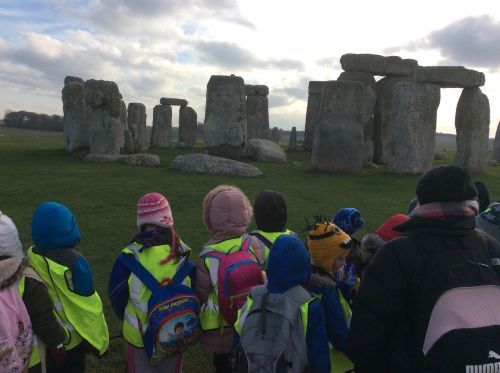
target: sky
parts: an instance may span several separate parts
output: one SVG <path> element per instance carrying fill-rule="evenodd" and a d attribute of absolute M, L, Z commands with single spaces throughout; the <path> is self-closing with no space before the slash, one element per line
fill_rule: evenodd
<path fill-rule="evenodd" d="M 185 98 L 197 112 L 199 121 L 203 122 L 205 111 L 206 86 L 211 75 L 239 75 L 248 84 L 266 84 L 269 88 L 270 126 L 286 129 L 296 126 L 299 131 L 304 129 L 309 80 L 335 80 L 342 71 L 339 58 L 345 53 L 368 53 L 416 59 L 421 66 L 463 66 L 485 73 L 486 83 L 482 90 L 490 100 L 490 136 L 494 137 L 500 118 L 500 0 L 478 0 L 471 2 L 440 0 L 421 0 L 417 2 L 386 0 L 371 1 L 299 0 L 0 0 L 0 116 L 7 110 L 24 110 L 50 114 L 62 114 L 61 92 L 65 76 L 72 75 L 87 79 L 115 80 L 126 103 L 139 102 L 146 104 L 148 114 L 147 123 L 151 125 L 153 108 L 161 97 Z M 436 131 L 454 134 L 454 118 L 461 89 L 442 89 Z M 174 107 L 173 124 L 178 124 L 178 110 Z"/>

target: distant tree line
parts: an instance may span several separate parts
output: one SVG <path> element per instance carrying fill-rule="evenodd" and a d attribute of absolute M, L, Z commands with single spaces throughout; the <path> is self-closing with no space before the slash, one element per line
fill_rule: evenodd
<path fill-rule="evenodd" d="M 4 125 L 6 126 L 25 129 L 48 131 L 54 131 L 63 132 L 63 117 L 58 115 L 49 115 L 23 111 L 18 111 L 16 112 L 7 110 L 4 117 Z"/>

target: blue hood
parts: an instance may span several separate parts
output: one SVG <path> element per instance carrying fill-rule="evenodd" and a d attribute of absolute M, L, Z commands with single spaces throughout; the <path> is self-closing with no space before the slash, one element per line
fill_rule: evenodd
<path fill-rule="evenodd" d="M 295 235 L 289 235 L 285 234 L 278 237 L 271 248 L 268 263 L 267 275 L 269 292 L 274 293 L 282 293 L 297 285 L 305 285 L 308 281 L 311 274 L 311 264 L 309 255 L 302 240 Z"/>
<path fill-rule="evenodd" d="M 73 214 L 64 206 L 55 202 L 44 202 L 38 206 L 34 213 L 32 220 L 32 240 L 37 247 L 43 249 L 68 248 L 76 246 L 80 240 L 80 232 Z"/>

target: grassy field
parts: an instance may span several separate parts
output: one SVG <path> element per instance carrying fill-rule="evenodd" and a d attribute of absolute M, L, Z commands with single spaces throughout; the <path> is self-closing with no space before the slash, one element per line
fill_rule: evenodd
<path fill-rule="evenodd" d="M 174 149 L 150 151 L 161 156 L 161 167 L 141 168 L 119 164 L 96 164 L 83 162 L 81 158 L 67 154 L 64 149 L 62 135 L 4 128 L 0 128 L 0 210 L 12 217 L 19 229 L 23 243 L 28 247 L 30 243 L 30 220 L 35 207 L 42 201 L 55 200 L 68 206 L 76 216 L 82 235 L 82 241 L 78 248 L 88 259 L 93 269 L 97 289 L 102 298 L 111 335 L 119 335 L 121 331 L 120 323 L 112 313 L 105 291 L 113 260 L 127 244 L 135 231 L 135 203 L 140 196 L 151 191 L 162 192 L 171 203 L 176 229 L 184 241 L 190 245 L 196 255 L 210 236 L 202 224 L 201 203 L 204 195 L 217 184 L 234 184 L 241 188 L 252 201 L 262 189 L 280 190 L 287 198 L 290 229 L 301 232 L 305 225 L 304 219 L 318 213 L 331 215 L 340 207 L 357 207 L 364 217 L 365 225 L 357 236 L 374 229 L 389 216 L 399 212 L 406 212 L 408 202 L 413 196 L 418 175 L 397 175 L 388 173 L 385 167 L 363 171 L 355 175 L 320 172 L 311 169 L 309 154 L 300 152 L 288 153 L 288 164 L 270 164 L 251 162 L 263 170 L 264 175 L 256 178 L 240 178 L 185 174 L 169 169 L 169 164 L 175 156 L 194 151 Z M 119 372 L 124 370 L 123 344 L 119 338 L 112 341 L 109 354 L 100 360 L 89 357 L 89 371 Z M 193 349 L 185 358 L 185 372 L 206 372 L 210 360 L 198 349 Z M 474 176 L 488 185 L 493 200 L 500 198 L 500 167 L 490 167 L 488 173 Z M 201 147 L 193 150 L 203 152 Z"/>

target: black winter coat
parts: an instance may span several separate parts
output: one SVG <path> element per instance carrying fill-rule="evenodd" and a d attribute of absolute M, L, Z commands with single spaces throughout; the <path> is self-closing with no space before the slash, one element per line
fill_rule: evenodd
<path fill-rule="evenodd" d="M 405 235 L 389 242 L 377 253 L 372 264 L 368 267 L 360 287 L 359 292 L 352 307 L 353 314 L 348 339 L 347 354 L 355 364 L 357 373 L 370 372 L 396 372 L 401 373 L 422 371 L 423 359 L 422 348 L 425 331 L 419 330 L 420 321 L 419 308 L 419 285 L 422 281 L 423 259 L 417 247 L 419 245 L 427 245 L 438 250 L 472 249 L 480 245 L 487 246 L 492 258 L 500 258 L 500 246 L 496 241 L 474 229 L 475 225 L 473 217 L 450 216 L 443 219 L 430 219 L 417 216 L 413 216 L 407 221 L 396 228 Z M 500 268 L 495 268 L 500 275 Z"/>

